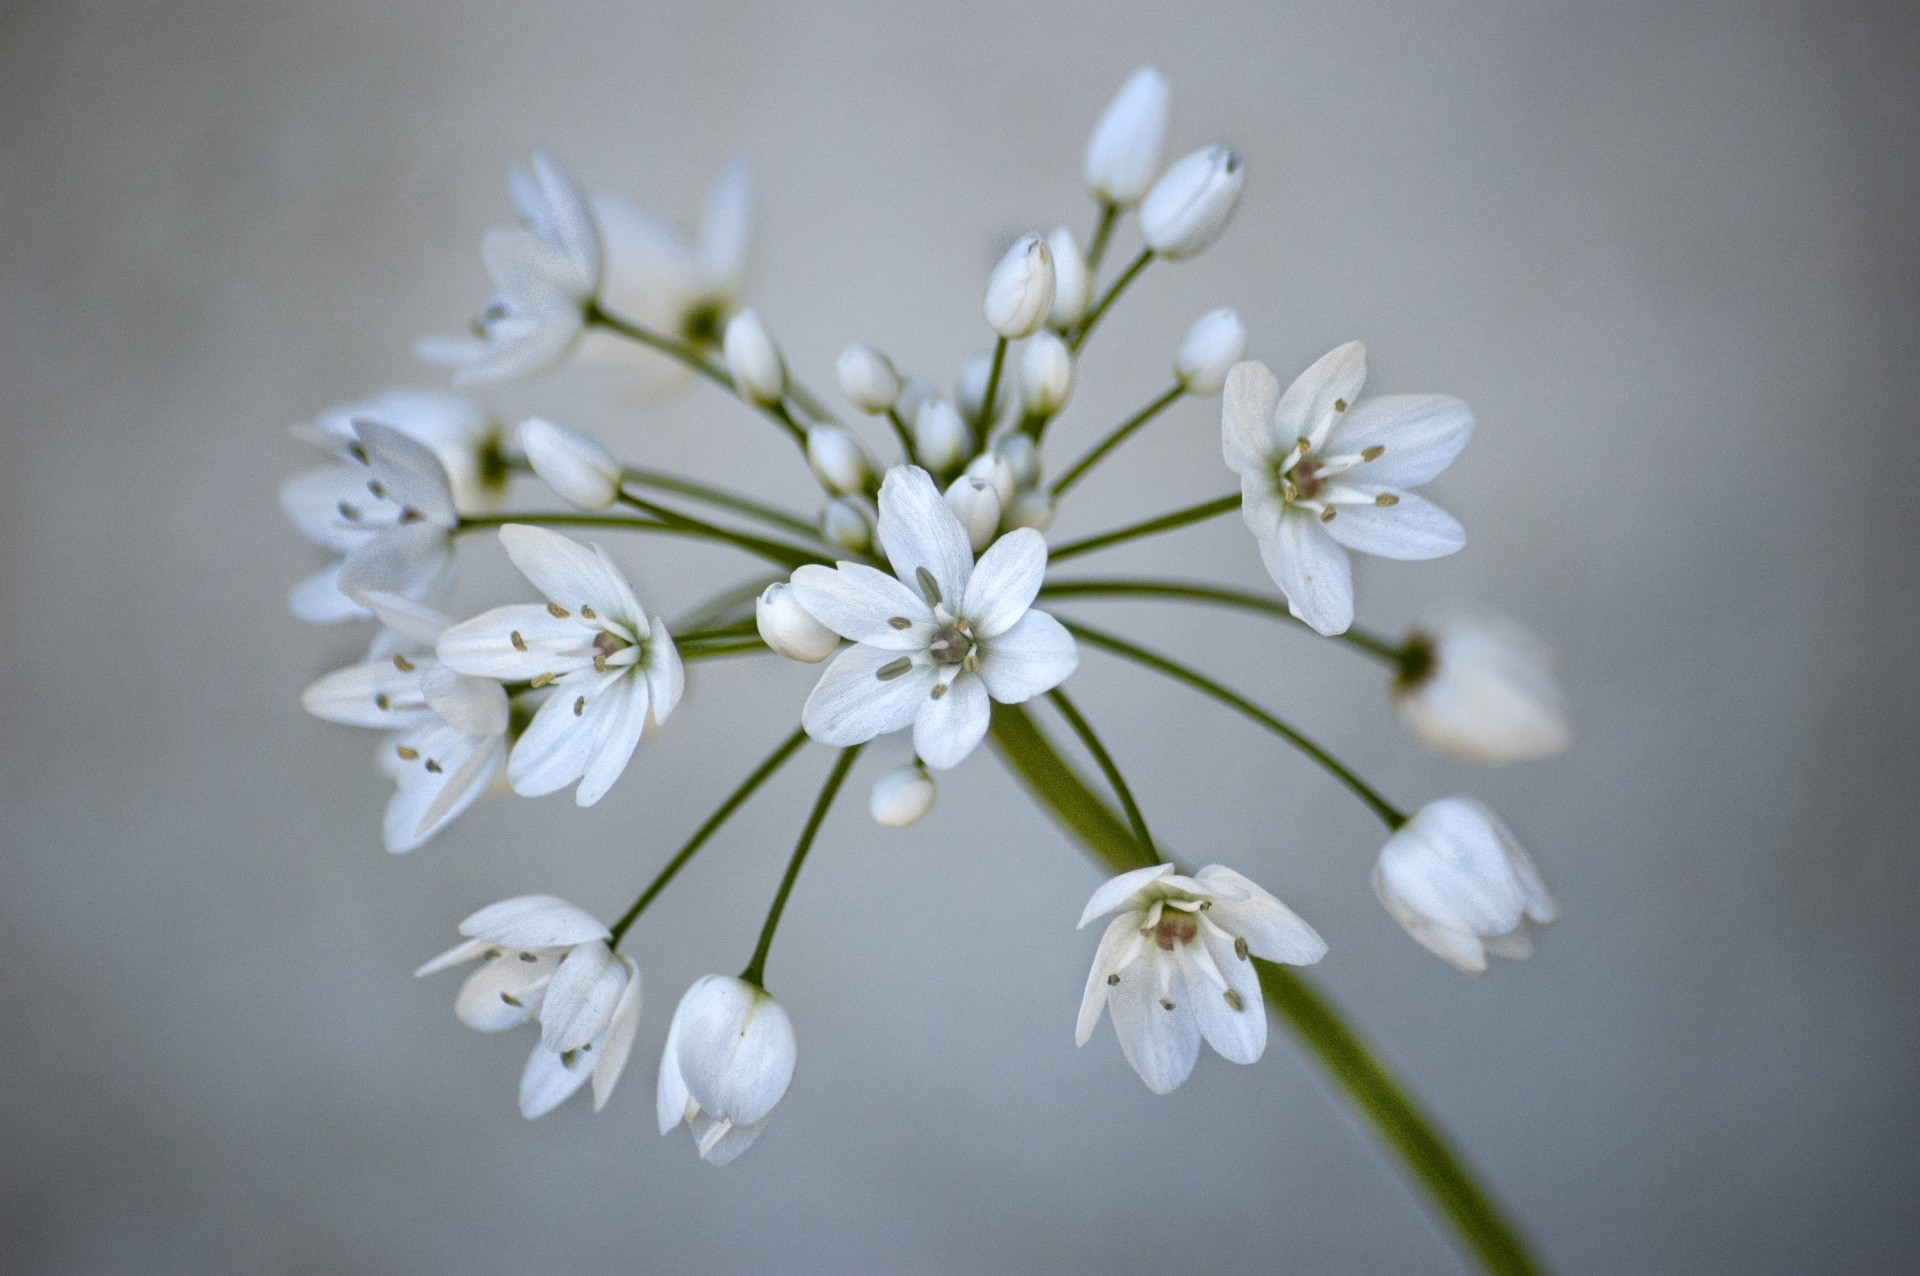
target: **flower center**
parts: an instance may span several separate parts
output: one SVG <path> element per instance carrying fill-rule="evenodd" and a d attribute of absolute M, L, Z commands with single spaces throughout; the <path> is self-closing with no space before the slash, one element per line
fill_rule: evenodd
<path fill-rule="evenodd" d="M 970 636 L 959 623 L 936 630 L 928 647 L 929 654 L 936 663 L 951 665 L 964 663 L 972 652 L 974 644 Z"/>
<path fill-rule="evenodd" d="M 611 632 L 603 630 L 596 635 L 591 645 L 595 653 L 593 662 L 596 672 L 604 673 L 608 671 L 608 662 L 612 656 L 632 645 Z"/>
<path fill-rule="evenodd" d="M 1164 911 L 1160 919 L 1152 929 L 1151 934 L 1156 945 L 1164 951 L 1173 951 L 1176 943 L 1189 944 L 1198 934 L 1198 922 L 1192 914 L 1170 909 Z"/>
<path fill-rule="evenodd" d="M 1312 458 L 1303 457 L 1279 477 L 1279 484 L 1284 500 L 1290 502 L 1315 499 L 1327 483 L 1328 479 L 1319 463 Z"/>

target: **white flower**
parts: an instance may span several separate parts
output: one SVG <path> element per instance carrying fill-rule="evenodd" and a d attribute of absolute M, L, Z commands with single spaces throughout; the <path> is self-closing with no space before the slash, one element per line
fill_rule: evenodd
<path fill-rule="evenodd" d="M 298 474 L 281 488 L 281 505 L 298 530 L 315 544 L 343 555 L 343 559 L 297 584 L 289 596 L 291 611 L 301 619 L 325 624 L 370 615 L 351 595 L 371 591 L 393 593 L 415 601 L 433 597 L 450 582 L 453 566 L 451 534 L 459 519 L 444 467 L 429 447 L 386 425 L 368 419 L 354 422 L 357 445 L 348 464 Z"/>
<path fill-rule="evenodd" d="M 870 813 L 876 822 L 886 827 L 903 828 L 914 824 L 931 810 L 937 797 L 937 789 L 934 781 L 923 765 L 916 762 L 884 773 L 875 780 L 870 797 Z"/>
<path fill-rule="evenodd" d="M 446 617 L 396 595 L 373 593 L 361 596 L 383 622 L 390 637 L 376 657 L 316 680 L 302 695 L 303 707 L 323 720 L 393 732 L 381 761 L 398 786 L 383 820 L 383 840 L 390 853 L 407 852 L 425 843 L 489 789 L 505 769 L 509 702 L 498 682 L 464 676 L 444 666 L 433 656 L 433 645 L 448 623 Z"/>
<path fill-rule="evenodd" d="M 1533 952 L 1526 922 L 1542 924 L 1555 920 L 1559 912 L 1530 857 L 1493 813 L 1471 799 L 1449 798 L 1427 803 L 1388 839 L 1380 854 L 1373 876 L 1374 890 L 1387 910 L 1418 942 L 1460 970 L 1471 973 L 1485 972 L 1488 954 L 1523 960 Z"/>
<path fill-rule="evenodd" d="M 970 547 L 976 552 L 984 549 L 994 538 L 1001 521 L 1001 501 L 993 484 L 987 480 L 964 474 L 947 487 L 944 498 L 965 530 Z"/>
<path fill-rule="evenodd" d="M 798 1050 L 790 1018 L 777 1001 L 762 988 L 733 977 L 708 975 L 695 982 L 678 1004 L 671 1023 L 661 1061 L 655 1110 L 662 1135 L 684 1122 L 689 1125 L 701 1157 L 713 1165 L 725 1165 L 745 1151 L 764 1129 L 791 1084 Z"/>
<path fill-rule="evenodd" d="M 1248 340 L 1245 326 L 1233 310 L 1221 308 L 1204 315 L 1190 327 L 1177 350 L 1174 366 L 1175 375 L 1187 393 L 1203 398 L 1220 393 L 1229 370 L 1244 354 Z"/>
<path fill-rule="evenodd" d="M 1168 126 L 1170 93 L 1165 77 L 1150 65 L 1136 70 L 1113 98 L 1090 139 L 1084 164 L 1086 186 L 1099 198 L 1127 207 L 1139 201 L 1149 188 L 1159 167 Z"/>
<path fill-rule="evenodd" d="M 1084 317 L 1091 303 L 1093 280 L 1087 261 L 1072 230 L 1062 225 L 1048 234 L 1047 241 L 1055 272 L 1055 291 L 1047 322 L 1058 330 L 1070 327 Z"/>
<path fill-rule="evenodd" d="M 868 490 L 874 473 L 873 463 L 856 437 L 843 427 L 829 423 L 815 423 L 807 429 L 806 450 L 809 464 L 823 485 L 841 495 L 856 495 Z"/>
<path fill-rule="evenodd" d="M 1030 415 L 1049 416 L 1057 413 L 1065 406 L 1073 386 L 1074 367 L 1073 358 L 1064 341 L 1052 332 L 1041 331 L 1024 344 L 1021 354 L 1019 384 L 1023 409 Z"/>
<path fill-rule="evenodd" d="M 1169 1094 L 1192 1073 L 1203 1037 L 1224 1058 L 1240 1064 L 1254 1063 L 1265 1050 L 1267 1027 L 1257 973 L 1250 958 L 1300 965 L 1316 963 L 1327 951 L 1319 935 L 1280 901 L 1237 872 L 1215 864 L 1189 878 L 1175 873 L 1172 865 L 1159 864 L 1121 874 L 1099 887 L 1086 906 L 1079 926 L 1119 910 L 1101 938 L 1086 985 L 1076 1031 L 1076 1044 L 1084 1045 L 1108 1008 L 1124 1055 L 1150 1090 Z"/>
<path fill-rule="evenodd" d="M 1503 617 L 1458 615 L 1423 624 L 1408 637 L 1410 661 L 1406 674 L 1393 688 L 1394 705 L 1405 725 L 1428 746 L 1475 762 L 1502 763 L 1543 758 L 1562 752 L 1571 742 L 1562 692 L 1554 673 L 1552 652 L 1542 640 L 1520 625 Z"/>
<path fill-rule="evenodd" d="M 893 407 L 901 397 L 902 382 L 894 367 L 884 354 L 869 345 L 857 344 L 846 348 L 836 360 L 836 375 L 843 394 L 861 410 L 870 414 L 880 414 Z"/>
<path fill-rule="evenodd" d="M 1031 335 L 1045 322 L 1053 306 L 1055 286 L 1054 266 L 1046 238 L 1029 232 L 1009 248 L 991 275 L 983 304 L 983 312 L 988 325 L 1004 338 L 1019 339 Z"/>
<path fill-rule="evenodd" d="M 574 800 L 582 807 L 597 803 L 623 772 L 649 718 L 664 723 L 685 686 L 682 664 L 662 619 L 649 620 L 621 572 L 597 545 L 590 548 L 544 528 L 514 524 L 501 528 L 500 538 L 515 566 L 551 601 L 546 605 L 514 605 L 497 608 L 446 630 L 437 644 L 440 661 L 463 674 L 554 687 L 510 752 L 507 775 L 516 793 L 537 797 L 580 781 Z"/>
<path fill-rule="evenodd" d="M 292 435 L 332 452 L 340 461 L 365 464 L 365 455 L 354 428 L 356 421 L 371 420 L 392 428 L 432 450 L 445 469 L 457 508 L 464 514 L 483 514 L 498 508 L 506 496 L 511 470 L 503 426 L 467 399 L 442 391 L 398 389 L 323 411 L 311 425 L 295 426 Z"/>
<path fill-rule="evenodd" d="M 474 325 L 474 337 L 429 337 L 416 344 L 416 354 L 427 361 L 455 366 L 455 384 L 498 382 L 532 375 L 560 365 L 572 352 L 583 331 L 586 311 L 596 294 L 602 274 L 602 245 L 596 222 L 579 190 L 543 155 L 535 153 L 533 172 L 511 170 L 508 182 L 526 225 L 489 231 L 482 244 L 483 261 L 497 291 Z"/>
<path fill-rule="evenodd" d="M 800 604 L 790 585 L 785 582 L 773 582 L 756 598 L 755 615 L 757 631 L 770 648 L 788 658 L 808 663 L 816 663 L 825 659 L 839 647 L 839 637 L 816 621 Z"/>
<path fill-rule="evenodd" d="M 595 197 L 591 206 L 604 243 L 605 266 L 599 295 L 602 306 L 611 313 L 653 331 L 704 348 L 717 344 L 739 297 L 745 277 L 752 222 L 753 178 L 751 165 L 744 159 L 734 161 L 715 181 L 708 194 L 695 241 L 689 242 L 663 221 L 616 197 Z M 649 367 L 663 378 L 683 379 L 685 370 L 664 355 L 625 343 L 596 343 L 598 356 L 620 348 L 616 361 Z"/>
<path fill-rule="evenodd" d="M 997 539 L 975 565 L 966 531 L 923 469 L 902 466 L 889 471 L 879 495 L 879 538 L 898 579 L 860 563 L 842 562 L 837 568 L 803 565 L 792 577 L 801 604 L 820 622 L 856 644 L 834 658 L 806 703 L 801 718 L 810 735 L 826 744 L 846 746 L 913 725 L 915 750 L 928 765 L 940 770 L 955 766 L 973 750 L 988 730 L 991 700 L 1017 704 L 1059 685 L 1074 669 L 1078 657 L 1073 639 L 1051 615 L 1029 609 L 1044 576 L 1047 551 L 1042 535 L 1026 528 Z"/>
<path fill-rule="evenodd" d="M 456 999 L 456 1015 L 467 1025 L 483 1032 L 500 1032 L 538 1018 L 543 1034 L 529 1059 L 520 1084 L 520 1109 L 530 1119 L 546 1114 L 591 1078 L 595 1111 L 604 1106 L 628 1060 L 641 1009 L 641 982 L 637 965 L 609 948 L 610 932 L 592 915 L 552 895 L 527 895 L 495 903 L 472 914 L 458 928 L 467 940 L 423 965 L 414 974 L 421 977 L 482 957 L 484 964 L 465 981 Z"/>
<path fill-rule="evenodd" d="M 749 308 L 739 312 L 727 324 L 724 337 L 724 354 L 735 385 L 748 401 L 766 406 L 782 403 L 786 393 L 787 373 L 783 358 L 768 329 L 755 311 Z"/>
<path fill-rule="evenodd" d="M 958 409 L 945 399 L 936 396 L 923 400 L 913 418 L 916 453 L 922 463 L 937 473 L 949 472 L 965 458 L 972 443 L 972 435 Z"/>
<path fill-rule="evenodd" d="M 611 506 L 620 496 L 623 475 L 619 464 L 603 446 L 591 438 L 541 418 L 529 418 L 519 429 L 520 444 L 534 472 L 563 500 L 584 510 L 600 510 Z"/>
<path fill-rule="evenodd" d="M 1194 256 L 1213 243 L 1225 229 L 1237 205 L 1246 167 L 1239 156 L 1224 146 L 1212 146 L 1189 154 L 1169 168 L 1143 200 L 1139 215 L 1142 236 L 1155 254 L 1173 261 Z"/>
<path fill-rule="evenodd" d="M 1282 396 L 1271 372 L 1260 362 L 1237 363 L 1227 376 L 1223 406 L 1223 449 L 1227 465 L 1242 476 L 1243 516 L 1258 540 L 1266 568 L 1286 596 L 1291 613 L 1322 634 L 1343 633 L 1352 623 L 1353 593 L 1347 549 L 1393 559 L 1427 559 L 1454 553 L 1465 543 L 1461 526 L 1440 507 L 1410 492 L 1442 472 L 1470 438 L 1474 420 L 1464 401 L 1434 394 L 1387 395 L 1358 400 L 1366 375 L 1364 346 L 1354 341 L 1329 352 L 1300 375 Z"/>

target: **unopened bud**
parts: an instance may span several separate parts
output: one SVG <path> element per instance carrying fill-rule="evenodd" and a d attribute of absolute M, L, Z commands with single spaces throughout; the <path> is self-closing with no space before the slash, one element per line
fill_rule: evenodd
<path fill-rule="evenodd" d="M 1023 432 L 1010 435 L 994 445 L 994 452 L 1009 465 L 1016 487 L 1023 489 L 1038 484 L 1041 474 L 1041 461 L 1038 447 L 1030 436 Z"/>
<path fill-rule="evenodd" d="M 943 399 L 935 397 L 922 404 L 915 419 L 915 437 L 916 451 L 921 463 L 934 472 L 949 472 L 964 460 L 972 441 L 971 432 L 954 405 Z"/>
<path fill-rule="evenodd" d="M 945 495 L 946 503 L 960 521 L 976 555 L 992 542 L 1000 524 L 1002 504 L 992 483 L 983 479 L 963 475 L 947 488 Z"/>
<path fill-rule="evenodd" d="M 1161 72 L 1150 66 L 1137 69 L 1116 93 L 1092 134 L 1085 157 L 1084 174 L 1087 185 L 1096 196 L 1126 207 L 1138 202 L 1147 191 L 1159 166 L 1168 126 L 1169 88 Z"/>
<path fill-rule="evenodd" d="M 937 794 L 935 783 L 924 767 L 916 762 L 884 773 L 874 783 L 870 800 L 870 811 L 874 820 L 885 827 L 900 828 L 910 826 L 925 816 L 933 807 Z"/>
<path fill-rule="evenodd" d="M 991 376 L 992 357 L 987 353 L 970 358 L 963 366 L 955 390 L 955 396 L 962 419 L 980 428 L 983 433 L 992 428 L 1004 414 L 1013 396 L 996 390 L 995 421 L 981 421 L 987 384 Z M 1003 379 L 1007 376 L 1003 366 Z"/>
<path fill-rule="evenodd" d="M 849 495 L 864 492 L 871 486 L 873 468 L 864 449 L 856 438 L 843 427 L 827 423 L 816 423 L 808 429 L 806 446 L 809 463 L 823 483 L 838 494 Z"/>
<path fill-rule="evenodd" d="M 934 382 L 924 376 L 913 376 L 904 382 L 898 399 L 894 406 L 896 411 L 904 421 L 911 425 L 917 422 L 920 410 L 924 404 L 940 397 L 940 392 Z"/>
<path fill-rule="evenodd" d="M 724 336 L 723 348 L 728 367 L 737 388 L 744 397 L 757 404 L 769 406 L 781 403 L 786 393 L 786 370 L 783 359 L 769 332 L 754 310 L 746 309 L 736 314 L 728 324 Z"/>
<path fill-rule="evenodd" d="M 1091 301 L 1093 277 L 1072 230 L 1062 226 L 1049 233 L 1047 241 L 1055 272 L 1054 300 L 1048 316 L 1048 323 L 1054 327 L 1064 329 L 1076 323 L 1085 316 Z"/>
<path fill-rule="evenodd" d="M 1234 310 L 1223 308 L 1208 313 L 1195 322 L 1184 336 L 1176 354 L 1174 369 L 1177 378 L 1188 393 L 1202 397 L 1208 397 L 1220 393 L 1229 369 L 1243 357 L 1247 344 L 1246 328 Z"/>
<path fill-rule="evenodd" d="M 967 476 L 985 481 L 991 484 L 1003 507 L 1011 502 L 1017 488 L 1015 473 L 1009 461 L 992 451 L 975 457 L 968 465 L 965 472 Z"/>
<path fill-rule="evenodd" d="M 1055 502 L 1050 493 L 1044 489 L 1036 487 L 1021 491 L 1006 509 L 1002 520 L 1007 529 L 1028 528 L 1044 531 L 1052 522 L 1055 514 Z"/>
<path fill-rule="evenodd" d="M 1172 165 L 1147 195 L 1140 209 L 1140 229 L 1149 247 L 1160 256 L 1173 260 L 1194 256 L 1209 246 L 1224 230 L 1236 208 L 1246 168 L 1240 157 L 1224 146 L 1215 146 L 1193 152 Z"/>
<path fill-rule="evenodd" d="M 1046 240 L 1036 234 L 1024 235 L 1010 247 L 990 276 L 983 309 L 988 326 L 1005 338 L 1018 339 L 1030 335 L 1045 321 L 1053 305 L 1055 285 L 1054 265 Z"/>
<path fill-rule="evenodd" d="M 581 509 L 596 510 L 608 508 L 620 496 L 621 468 L 601 444 L 579 433 L 540 418 L 531 418 L 519 427 L 520 444 L 537 476 L 565 501 Z"/>
<path fill-rule="evenodd" d="M 875 415 L 883 413 L 894 406 L 901 396 L 902 386 L 899 376 L 885 355 L 871 346 L 858 344 L 847 347 L 838 357 L 836 371 L 841 389 L 846 398 L 863 411 Z"/>
<path fill-rule="evenodd" d="M 785 582 L 777 582 L 768 586 L 756 600 L 755 616 L 758 632 L 770 648 L 788 658 L 808 663 L 816 663 L 833 654 L 838 645 L 838 636 L 821 624 L 803 608 L 791 586 Z"/>
<path fill-rule="evenodd" d="M 822 536 L 829 544 L 852 553 L 863 553 L 873 546 L 872 527 L 865 513 L 856 505 L 848 501 L 836 498 L 827 503 L 821 519 Z"/>
<path fill-rule="evenodd" d="M 1028 340 L 1022 349 L 1019 381 L 1022 406 L 1026 414 L 1050 417 L 1064 407 L 1071 392 L 1074 372 L 1073 358 L 1062 338 L 1049 331 L 1041 331 Z"/>

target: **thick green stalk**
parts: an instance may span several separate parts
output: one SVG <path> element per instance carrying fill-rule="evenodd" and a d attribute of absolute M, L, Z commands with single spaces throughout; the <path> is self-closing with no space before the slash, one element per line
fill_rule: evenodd
<path fill-rule="evenodd" d="M 1097 278 L 1100 265 L 1120 211 L 1119 206 L 1110 200 L 1100 199 L 1100 210 L 1094 231 L 1086 254 L 1087 268 L 1090 278 Z"/>
<path fill-rule="evenodd" d="M 1364 1116 L 1486 1272 L 1500 1276 L 1529 1276 L 1540 1271 L 1520 1236 L 1442 1134 L 1306 976 L 1287 967 L 1258 962 L 1264 997 Z M 1055 750 L 1022 707 L 997 704 L 993 706 L 992 739 L 1012 771 L 1094 858 L 1116 873 L 1155 863 L 1156 859 Z"/>
<path fill-rule="evenodd" d="M 624 491 L 618 497 L 620 502 L 639 510 L 667 525 L 682 528 L 693 534 L 729 544 L 792 568 L 808 563 L 831 563 L 831 559 L 822 552 L 728 529 L 688 515 Z"/>

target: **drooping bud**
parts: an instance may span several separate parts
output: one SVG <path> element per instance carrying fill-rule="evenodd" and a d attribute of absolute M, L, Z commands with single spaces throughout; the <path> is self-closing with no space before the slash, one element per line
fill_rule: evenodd
<path fill-rule="evenodd" d="M 784 361 L 769 332 L 754 310 L 746 309 L 735 315 L 727 325 L 723 345 L 729 370 L 741 394 L 752 402 L 765 406 L 778 405 L 785 396 L 787 379 Z"/>
<path fill-rule="evenodd" d="M 1051 494 L 1043 488 L 1034 487 L 1021 491 L 1007 508 L 1003 516 L 1003 523 L 1008 529 L 1027 528 L 1043 531 L 1051 524 L 1055 513 L 1055 501 Z"/>
<path fill-rule="evenodd" d="M 1093 195 L 1124 207 L 1137 203 L 1149 189 L 1159 165 L 1168 127 L 1170 93 L 1164 76 L 1154 67 L 1136 69 L 1113 98 L 1092 134 L 1085 157 L 1084 177 Z"/>
<path fill-rule="evenodd" d="M 1038 448 L 1031 437 L 1024 433 L 1014 433 L 995 444 L 994 451 L 1010 468 L 1017 488 L 1024 489 L 1033 486 L 1039 482 L 1041 475 L 1041 462 Z"/>
<path fill-rule="evenodd" d="M 1073 357 L 1064 341 L 1052 332 L 1044 330 L 1035 334 L 1022 348 L 1019 380 L 1021 401 L 1024 411 L 1030 415 L 1051 416 L 1064 408 L 1072 389 L 1074 369 Z"/>
<path fill-rule="evenodd" d="M 864 553 L 873 546 L 872 526 L 867 516 L 858 506 L 847 500 L 836 498 L 827 502 L 821 519 L 822 536 L 829 544 L 852 553 Z"/>
<path fill-rule="evenodd" d="M 932 809 L 937 795 L 936 785 L 925 768 L 917 762 L 886 772 L 876 779 L 871 792 L 870 811 L 876 822 L 889 828 L 904 828 L 916 823 Z"/>
<path fill-rule="evenodd" d="M 683 997 L 672 1018 L 662 1060 L 657 1093 L 657 1120 L 663 1135 L 683 1122 L 689 1123 L 700 1157 L 717 1166 L 733 1160 L 758 1137 L 790 1086 L 798 1053 L 792 1022 L 783 1007 L 762 988 L 735 977 L 708 975 L 697 981 Z"/>
<path fill-rule="evenodd" d="M 808 663 L 817 663 L 833 653 L 838 647 L 838 636 L 821 624 L 803 608 L 788 582 L 774 582 L 756 599 L 755 614 L 756 626 L 761 637 L 773 650 L 791 659 Z"/>
<path fill-rule="evenodd" d="M 935 473 L 949 472 L 964 460 L 972 441 L 971 432 L 954 405 L 935 396 L 923 403 L 914 419 L 916 452 L 922 463 Z"/>
<path fill-rule="evenodd" d="M 584 510 L 600 510 L 611 506 L 619 496 L 622 472 L 618 463 L 599 443 L 581 434 L 541 418 L 530 418 L 519 427 L 520 445 L 536 475 L 562 499 Z"/>
<path fill-rule="evenodd" d="M 1184 336 L 1176 354 L 1173 370 L 1187 393 L 1208 398 L 1221 392 L 1228 371 L 1245 353 L 1248 332 L 1233 309 L 1223 308 L 1208 313 L 1195 322 Z"/>
<path fill-rule="evenodd" d="M 978 555 L 993 539 L 1000 523 L 1002 504 L 992 482 L 963 474 L 946 489 L 945 501 L 965 529 L 974 552 Z"/>
<path fill-rule="evenodd" d="M 1557 919 L 1558 910 L 1531 858 L 1492 811 L 1472 799 L 1450 798 L 1427 803 L 1390 837 L 1380 853 L 1373 875 L 1374 890 L 1387 910 L 1418 942 L 1462 971 L 1478 974 L 1486 969 L 1488 954 L 1523 960 L 1533 952 L 1527 923 L 1544 924 Z"/>
<path fill-rule="evenodd" d="M 884 413 L 900 399 L 902 388 L 901 380 L 886 355 L 869 345 L 857 344 L 847 347 L 840 355 L 836 363 L 837 376 L 843 394 L 862 411 L 876 415 Z"/>
<path fill-rule="evenodd" d="M 989 451 L 974 458 L 968 465 L 965 472 L 967 476 L 985 481 L 991 484 L 1003 507 L 1010 503 L 1014 497 L 1017 487 L 1015 475 L 1011 464 L 1002 456 Z"/>
<path fill-rule="evenodd" d="M 983 309 L 988 326 L 1005 338 L 1018 339 L 1030 335 L 1045 321 L 1053 305 L 1055 286 L 1055 270 L 1047 241 L 1036 233 L 1023 236 L 1010 247 L 990 276 Z"/>
<path fill-rule="evenodd" d="M 807 454 L 810 465 L 823 483 L 842 496 L 865 492 L 871 484 L 874 471 L 866 452 L 857 439 L 843 427 L 827 423 L 816 423 L 807 430 Z"/>
<path fill-rule="evenodd" d="M 1087 261 L 1072 231 L 1063 225 L 1050 233 L 1047 242 L 1054 266 L 1055 278 L 1054 300 L 1048 316 L 1048 324 L 1063 329 L 1076 323 L 1085 316 L 1090 304 L 1093 280 Z"/>
<path fill-rule="evenodd" d="M 1173 261 L 1193 256 L 1204 250 L 1223 232 L 1237 205 L 1246 169 L 1243 160 L 1228 148 L 1217 145 L 1193 152 L 1171 166 L 1147 195 L 1140 208 L 1140 229 L 1149 247 L 1158 255 Z"/>

